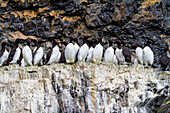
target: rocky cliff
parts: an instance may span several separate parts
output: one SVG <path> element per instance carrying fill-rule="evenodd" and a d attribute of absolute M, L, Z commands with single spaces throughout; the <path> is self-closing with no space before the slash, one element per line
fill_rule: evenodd
<path fill-rule="evenodd" d="M 158 70 L 145 68 L 139 65 L 127 66 L 125 65 L 117 66 L 106 64 L 77 63 L 72 65 L 64 64 L 58 64 L 47 66 L 38 67 L 34 66 L 30 67 L 20 67 L 16 65 L 7 66 L 0 68 L 0 113 L 6 113 L 13 112 L 17 113 L 21 112 L 22 113 L 70 113 L 152 113 L 156 112 L 161 113 L 167 113 L 170 111 L 169 107 L 170 103 L 169 98 L 169 82 L 170 72 L 159 72 Z"/>
<path fill-rule="evenodd" d="M 22 68 L 17 65 L 4 66 L 0 68 L 0 113 L 7 113 L 12 112 L 16 113 L 21 112 L 37 113 L 41 112 L 46 113 L 61 113 L 76 113 L 103 113 L 101 112 L 110 113 L 145 113 L 156 112 L 163 113 L 170 112 L 169 89 L 170 72 L 160 72 L 158 69 L 146 68 L 134 65 L 129 67 L 125 65 L 117 66 L 102 64 L 78 63 L 73 65 L 63 64 L 58 64 L 47 66 L 37 67 L 35 66 Z M 18 38 L 42 38 L 50 41 L 57 38 L 59 42 L 69 43 L 71 38 L 78 38 L 78 45 L 82 45 L 84 38 L 87 38 L 88 42 L 92 42 L 94 47 L 102 37 L 102 44 L 104 47 L 104 51 L 109 45 L 107 40 L 127 40 L 127 47 L 135 43 L 139 46 L 144 47 L 147 40 L 152 40 L 151 48 L 155 54 L 154 66 L 158 67 L 158 60 L 163 51 L 170 43 L 170 0 L 0 0 L 0 42 L 1 42 L 7 39 L 12 40 Z M 59 49 L 63 51 L 65 45 L 61 44 Z M 118 46 L 114 42 L 114 47 Z"/>
<path fill-rule="evenodd" d="M 148 39 L 151 39 L 153 43 L 152 43 L 151 47 L 154 53 L 155 57 L 154 63 L 158 64 L 158 59 L 162 53 L 165 47 L 167 47 L 167 42 L 170 46 L 170 17 L 169 19 L 170 11 L 169 9 L 170 5 L 169 0 L 0 0 L 0 41 L 5 39 L 24 38 L 30 37 L 33 38 L 42 38 L 50 40 L 50 39 L 57 38 L 65 42 L 69 42 L 70 38 L 78 38 L 78 44 L 82 45 L 82 41 L 84 38 L 88 38 L 88 41 L 93 43 L 95 45 L 97 44 L 99 39 L 102 38 L 102 44 L 105 50 L 108 46 L 108 40 L 112 38 L 113 42 L 117 39 L 122 40 L 127 40 L 127 47 L 135 43 L 139 46 L 144 47 Z"/>

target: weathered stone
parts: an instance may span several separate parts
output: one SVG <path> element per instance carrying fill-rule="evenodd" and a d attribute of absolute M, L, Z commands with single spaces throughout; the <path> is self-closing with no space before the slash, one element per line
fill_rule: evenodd
<path fill-rule="evenodd" d="M 149 69 L 139 65 L 135 65 L 128 67 L 123 65 L 117 66 L 107 64 L 103 64 L 81 63 L 82 62 L 71 65 L 67 64 L 55 64 L 47 66 L 37 67 L 39 66 L 21 67 L 15 65 L 5 66 L 0 68 L 0 100 L 1 104 L 0 108 L 0 112 L 53 112 L 57 113 L 64 112 L 75 112 L 79 113 L 86 112 L 118 112 L 122 113 L 133 112 L 143 112 L 147 113 L 152 112 L 167 112 L 169 104 L 168 105 L 169 99 L 167 91 L 169 91 L 169 86 L 168 81 L 169 76 L 168 72 L 162 73 L 156 73 L 154 69 Z"/>

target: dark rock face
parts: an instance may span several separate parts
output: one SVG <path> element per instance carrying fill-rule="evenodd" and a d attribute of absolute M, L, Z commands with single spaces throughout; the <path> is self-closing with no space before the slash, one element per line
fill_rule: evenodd
<path fill-rule="evenodd" d="M 0 2 L 0 33 L 1 41 L 5 39 L 22 37 L 26 37 L 30 36 L 44 38 L 50 40 L 54 38 L 62 39 L 67 42 L 69 38 L 77 38 L 79 45 L 82 45 L 82 39 L 88 37 L 88 41 L 93 43 L 93 47 L 97 44 L 100 38 L 102 38 L 102 45 L 104 46 L 104 50 L 108 47 L 109 39 L 112 39 L 114 43 L 116 39 L 123 40 L 127 40 L 127 46 L 130 48 L 132 44 L 136 43 L 139 46 L 144 47 L 147 41 L 148 40 L 152 40 L 152 44 L 150 46 L 154 53 L 155 57 L 154 63 L 157 65 L 159 58 L 163 52 L 163 50 L 167 45 L 164 40 L 168 40 L 170 37 L 170 21 L 169 0 L 146 0 L 148 1 L 140 0 L 117 0 L 113 1 L 105 0 L 92 0 L 88 1 L 84 0 L 35 0 L 28 1 L 22 0 L 5 0 Z M 116 47 L 118 45 L 112 44 Z"/>
<path fill-rule="evenodd" d="M 148 113 L 151 112 L 156 112 L 160 113 L 169 112 L 170 110 L 169 108 L 170 106 L 168 103 L 168 101 L 170 98 L 170 97 L 163 95 L 159 96 L 157 96 L 157 97 L 145 100 L 144 102 L 139 104 L 138 107 L 144 107 Z"/>

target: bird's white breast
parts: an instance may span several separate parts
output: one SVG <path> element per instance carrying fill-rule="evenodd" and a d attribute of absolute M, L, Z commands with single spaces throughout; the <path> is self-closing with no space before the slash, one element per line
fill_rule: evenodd
<path fill-rule="evenodd" d="M 115 54 L 113 57 L 113 62 L 114 64 L 118 64 L 118 61 Z"/>
<path fill-rule="evenodd" d="M 27 64 L 31 66 L 32 64 L 32 51 L 28 45 L 26 45 L 23 49 L 22 53 L 23 55 L 24 61 L 28 63 Z"/>
<path fill-rule="evenodd" d="M 115 54 L 117 59 L 119 63 L 120 64 L 124 64 L 125 60 L 125 58 L 122 52 L 122 49 L 116 48 Z"/>
<path fill-rule="evenodd" d="M 87 56 L 89 48 L 87 44 L 86 43 L 82 46 L 81 47 L 79 50 L 78 57 L 78 61 L 85 61 L 85 59 Z"/>
<path fill-rule="evenodd" d="M 67 63 L 74 63 L 75 61 L 76 54 L 76 50 L 73 44 L 71 43 L 70 43 L 66 46 L 65 51 L 65 58 Z"/>
<path fill-rule="evenodd" d="M 88 50 L 87 58 L 86 61 L 88 62 L 92 62 L 93 58 L 92 60 L 93 56 L 93 52 L 94 48 L 93 47 L 89 47 L 91 48 Z"/>
<path fill-rule="evenodd" d="M 34 62 L 33 60 L 34 65 L 38 65 L 42 59 L 42 58 L 44 54 L 43 48 L 41 47 L 39 47 L 39 48 L 34 55 Z M 34 53 L 36 49 L 35 47 L 34 51 Z"/>
<path fill-rule="evenodd" d="M 96 45 L 93 51 L 93 62 L 95 63 L 96 62 L 100 62 L 102 58 L 103 52 L 103 46 L 99 43 L 100 44 Z"/>
<path fill-rule="evenodd" d="M 107 63 L 113 63 L 114 57 L 114 49 L 112 47 L 108 47 L 110 48 L 107 48 L 104 54 L 104 61 Z"/>
<path fill-rule="evenodd" d="M 52 53 L 49 60 L 47 64 L 50 64 L 55 63 L 59 55 L 59 49 L 57 45 L 53 48 Z"/>
<path fill-rule="evenodd" d="M 145 65 L 152 65 L 154 60 L 154 56 L 153 51 L 149 48 L 151 47 L 146 46 L 143 50 L 143 61 Z"/>
<path fill-rule="evenodd" d="M 61 52 L 59 50 L 59 54 L 56 60 L 56 64 L 57 63 L 60 61 L 61 57 Z"/>
<path fill-rule="evenodd" d="M 77 43 L 74 44 L 75 52 L 77 53 L 80 48 L 77 44 Z"/>
<path fill-rule="evenodd" d="M 17 62 L 19 59 L 21 53 L 21 49 L 18 47 L 16 50 L 12 60 L 10 63 L 14 64 L 17 63 Z"/>
<path fill-rule="evenodd" d="M 136 53 L 136 59 L 139 64 L 143 64 L 143 49 L 139 47 L 137 47 L 135 51 Z"/>
<path fill-rule="evenodd" d="M 24 59 L 25 58 L 22 58 L 21 63 L 21 67 L 25 67 L 27 64 Z"/>
<path fill-rule="evenodd" d="M 9 53 L 6 49 L 3 54 L 0 58 L 0 66 L 4 64 L 8 59 Z"/>

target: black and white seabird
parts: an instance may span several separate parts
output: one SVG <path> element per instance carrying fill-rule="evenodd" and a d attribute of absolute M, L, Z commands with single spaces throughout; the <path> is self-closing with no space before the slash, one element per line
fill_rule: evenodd
<path fill-rule="evenodd" d="M 56 59 L 56 63 L 59 63 L 61 59 L 61 53 L 60 50 L 59 50 L 59 53 L 57 59 Z M 59 46 L 58 46 L 59 47 Z M 59 49 L 60 49 L 60 48 Z"/>
<path fill-rule="evenodd" d="M 66 47 L 65 50 L 65 57 L 66 63 L 74 63 L 76 59 L 76 57 L 78 50 L 78 45 L 73 45 L 72 41 L 74 40 L 72 38 L 70 42 Z"/>
<path fill-rule="evenodd" d="M 148 40 L 146 44 L 146 46 L 143 50 L 143 61 L 145 65 L 145 66 L 152 65 L 154 61 L 154 54 L 150 47 L 149 47 L 152 41 Z"/>
<path fill-rule="evenodd" d="M 125 62 L 125 58 L 122 51 L 121 45 L 121 41 L 117 40 L 116 42 L 118 46 L 118 48 L 116 48 L 115 54 L 119 64 L 124 64 Z"/>
<path fill-rule="evenodd" d="M 142 64 L 143 66 L 143 49 L 141 47 L 137 47 L 135 51 L 136 55 L 137 64 Z"/>
<path fill-rule="evenodd" d="M 123 45 L 122 51 L 125 58 L 125 62 L 127 63 L 131 63 L 131 59 L 132 55 L 131 52 L 127 46 L 126 48 L 126 43 L 128 42 L 124 40 L 122 41 Z"/>
<path fill-rule="evenodd" d="M 136 50 L 134 51 L 135 53 L 132 58 L 133 58 L 133 63 L 135 64 L 139 64 L 143 65 L 143 48 L 142 50 L 141 45 L 133 44 L 131 45 L 131 49 L 132 49 Z"/>
<path fill-rule="evenodd" d="M 36 41 L 36 47 L 34 48 L 33 55 L 33 65 L 42 65 L 44 61 L 43 60 L 44 51 L 42 47 L 41 48 L 41 44 L 45 41 L 39 39 L 37 40 Z"/>
<path fill-rule="evenodd" d="M 83 43 L 84 43 L 80 48 L 78 52 L 78 61 L 85 61 L 86 58 L 88 53 L 89 48 L 86 42 L 86 40 L 88 39 L 84 38 Z"/>
<path fill-rule="evenodd" d="M 114 50 L 112 46 L 113 43 L 110 39 L 109 44 L 109 46 L 106 50 L 104 54 L 104 62 L 109 63 L 113 63 L 114 61 Z"/>
<path fill-rule="evenodd" d="M 87 39 L 88 42 L 87 43 L 90 48 L 88 51 L 86 59 L 86 62 L 93 62 L 93 53 L 94 47 L 93 49 L 92 42 L 88 40 Z"/>
<path fill-rule="evenodd" d="M 52 49 L 48 52 L 46 60 L 46 64 L 49 64 L 47 65 L 55 63 L 57 59 L 60 55 L 59 56 L 60 53 L 58 45 L 58 42 L 55 40 L 54 39 L 52 45 L 53 45 Z"/>
<path fill-rule="evenodd" d="M 59 63 L 66 63 L 65 55 L 65 51 L 64 51 L 66 46 L 68 43 L 68 42 L 62 39 L 60 39 L 61 41 L 61 45 L 60 52 L 61 50 L 61 55 Z"/>
<path fill-rule="evenodd" d="M 6 49 L 5 47 L 7 43 L 6 42 L 2 42 L 1 47 L 0 61 L 0 65 L 1 67 L 4 63 L 5 64 L 6 61 L 7 63 L 9 53 Z"/>
<path fill-rule="evenodd" d="M 91 46 L 89 50 L 88 50 L 86 62 L 92 62 L 93 60 L 93 52 L 94 48 Z"/>
<path fill-rule="evenodd" d="M 103 46 L 100 44 L 102 40 L 102 38 L 100 38 L 99 42 L 95 47 L 93 51 L 93 63 L 97 63 L 101 62 L 103 54 Z"/>
<path fill-rule="evenodd" d="M 28 43 L 26 45 L 22 50 L 22 54 L 24 59 L 25 65 L 26 66 L 32 66 L 33 64 L 32 65 L 33 57 L 32 50 L 30 46 L 32 39 L 30 38 L 28 38 L 24 40 Z"/>
<path fill-rule="evenodd" d="M 18 47 L 19 42 L 23 39 L 21 39 L 17 38 L 15 41 L 11 51 L 9 54 L 8 58 L 8 62 L 11 64 L 16 64 L 18 61 L 20 57 L 21 51 L 20 47 Z"/>

